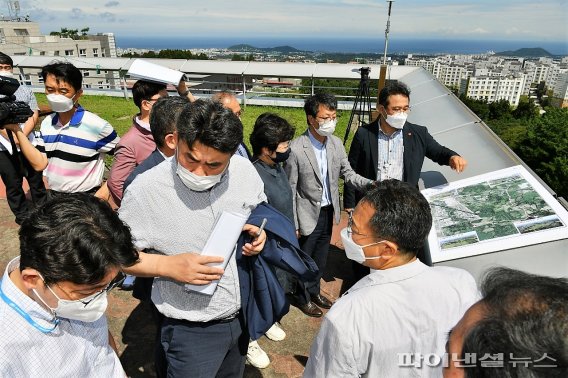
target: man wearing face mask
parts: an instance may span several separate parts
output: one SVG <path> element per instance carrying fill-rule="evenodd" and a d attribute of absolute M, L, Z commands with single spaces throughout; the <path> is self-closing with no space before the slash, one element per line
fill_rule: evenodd
<path fill-rule="evenodd" d="M 55 113 L 45 118 L 41 124 L 41 137 L 38 141 L 38 149 L 47 154 L 48 162 L 45 174 L 52 195 L 80 192 L 94 194 L 101 186 L 104 170 L 104 157 L 106 153 L 112 154 L 120 138 L 109 123 L 80 106 L 78 102 L 82 94 L 82 72 L 70 63 L 56 62 L 43 67 L 41 72 L 49 105 Z"/>
<path fill-rule="evenodd" d="M 218 263 L 224 259 L 214 256 L 204 256 L 200 254 L 217 220 L 223 211 L 239 213 L 247 217 L 258 204 L 266 200 L 262 181 L 250 161 L 234 155 L 242 137 L 242 125 L 237 116 L 217 102 L 197 100 L 185 105 L 179 116 L 174 134 L 177 152 L 174 159 L 164 162 L 137 176 L 125 192 L 119 214 L 130 227 L 136 245 L 140 250 L 151 249 L 161 254 L 140 253 L 141 262 L 126 270 L 129 274 L 154 277 L 151 298 L 159 312 L 164 316 L 161 329 L 161 342 L 167 365 L 167 377 L 181 377 L 242 376 L 249 337 L 240 320 L 241 300 L 236 258 L 236 252 L 247 256 L 256 255 L 262 250 L 267 233 L 252 225 L 245 225 L 243 230 L 252 236 L 251 242 L 245 244 L 242 251 L 236 251 L 232 254 L 224 271 L 220 268 L 207 266 L 208 263 Z M 205 284 L 215 280 L 220 280 L 212 296 L 185 289 L 185 283 Z M 171 261 L 178 262 L 173 271 L 166 265 Z M 185 273 L 176 274 L 181 268 Z"/>
<path fill-rule="evenodd" d="M 365 177 L 379 181 L 390 179 L 395 179 L 406 182 L 417 187 L 425 156 L 441 165 L 448 165 L 460 174 L 465 168 L 468 162 L 455 152 L 439 144 L 428 132 L 426 127 L 407 122 L 407 117 L 410 110 L 409 101 L 410 91 L 407 86 L 400 82 L 394 82 L 384 87 L 379 94 L 379 117 L 371 123 L 360 127 L 355 134 L 349 153 L 349 162 L 357 173 Z M 365 194 L 348 183 L 344 184 L 344 207 L 349 213 Z M 357 264 L 353 264 L 353 269 L 355 281 L 369 273 L 368 269 Z M 418 256 L 423 262 L 431 265 L 431 258 L 422 252 Z"/>
<path fill-rule="evenodd" d="M 138 80 L 132 88 L 133 101 L 140 111 L 134 118 L 132 126 L 122 137 L 116 148 L 113 162 L 107 182 L 109 192 L 115 205 L 119 207 L 122 199 L 124 182 L 130 173 L 155 150 L 156 144 L 153 138 L 150 125 L 150 116 L 151 110 L 156 101 L 163 97 L 167 97 L 166 85 L 142 80 Z"/>
<path fill-rule="evenodd" d="M 465 270 L 448 267 L 429 267 L 417 260 L 416 255 L 431 228 L 432 218 L 428 202 L 418 190 L 406 183 L 395 180 L 384 180 L 364 196 L 355 209 L 346 228 L 341 231 L 341 237 L 347 257 L 374 270 L 363 278 L 343 295 L 327 314 L 313 343 L 304 373 L 305 377 L 418 377 L 439 377 L 442 373 L 441 359 L 444 353 L 447 333 L 478 298 L 478 292 L 474 278 Z M 440 364 L 411 359 L 415 356 L 433 356 L 438 356 Z"/>
<path fill-rule="evenodd" d="M 304 283 L 298 283 L 294 297 L 294 304 L 308 316 L 319 317 L 323 314 L 320 308 L 331 308 L 332 302 L 320 293 L 320 280 L 325 270 L 333 222 L 340 223 L 339 188 L 339 176 L 362 191 L 370 187 L 374 181 L 359 175 L 351 168 L 344 147 L 339 138 L 333 135 L 336 124 L 337 99 L 329 93 L 318 93 L 306 99 L 304 107 L 308 129 L 305 133 L 292 141 L 290 147 L 291 151 L 290 156 L 286 162 L 285 168 L 293 194 L 293 214 L 301 249 L 313 258 L 321 272 L 315 281 Z"/>
<path fill-rule="evenodd" d="M 6 129 L 0 129 L 0 176 L 6 188 L 6 193 L 8 205 L 15 216 L 16 223 L 21 224 L 25 216 L 31 209 L 30 203 L 26 200 L 26 195 L 22 187 L 23 181 L 23 177 L 26 177 L 34 204 L 39 206 L 45 202 L 47 198 L 47 192 L 44 184 L 42 171 L 36 171 L 23 154 L 18 152 L 19 146 L 15 150 L 9 139 Z M 33 130 L 38 119 L 38 105 L 32 90 L 21 84 L 14 94 L 17 101 L 25 102 L 31 108 L 34 113 L 25 123 L 19 125 L 24 135 L 34 144 L 34 137 Z M 7 77 L 14 77 L 13 70 L 13 60 L 7 55 L 0 52 L 0 75 Z M 14 132 L 14 139 L 17 143 L 18 139 Z"/>
<path fill-rule="evenodd" d="M 138 257 L 129 230 L 106 203 L 92 196 L 84 194 L 72 194 L 68 196 L 55 198 L 31 212 L 30 217 L 23 222 L 20 229 L 20 255 L 8 264 L 0 285 L 0 377 L 126 377 L 114 349 L 115 345 L 108 331 L 107 321 L 104 313 L 107 307 L 107 292 L 118 285 L 123 276 L 120 269 L 137 263 Z"/>

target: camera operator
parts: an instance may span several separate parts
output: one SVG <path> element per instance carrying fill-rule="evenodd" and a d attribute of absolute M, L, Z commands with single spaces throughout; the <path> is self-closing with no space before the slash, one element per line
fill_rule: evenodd
<path fill-rule="evenodd" d="M 47 194 L 43 179 L 42 169 L 46 167 L 42 162 L 44 158 L 32 145 L 33 137 L 33 130 L 38 118 L 38 106 L 33 92 L 27 87 L 21 85 L 14 93 L 16 101 L 21 101 L 27 104 L 33 112 L 32 116 L 28 118 L 26 122 L 14 127 L 5 124 L 5 129 L 0 130 L 0 176 L 6 188 L 7 201 L 11 210 L 14 214 L 16 223 L 20 224 L 31 207 L 30 203 L 26 201 L 26 195 L 22 187 L 24 176 L 29 184 L 32 199 L 35 205 L 40 205 L 46 201 Z M 7 55 L 0 52 L 0 76 L 13 77 L 13 60 Z M 7 133 L 9 129 L 14 133 L 14 139 L 22 153 L 18 153 L 18 148 L 11 143 Z"/>

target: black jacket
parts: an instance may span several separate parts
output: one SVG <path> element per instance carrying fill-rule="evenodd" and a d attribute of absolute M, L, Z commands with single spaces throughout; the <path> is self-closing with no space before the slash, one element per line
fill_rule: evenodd
<path fill-rule="evenodd" d="M 449 165 L 449 158 L 459 154 L 439 144 L 429 133 L 426 127 L 406 122 L 403 128 L 403 143 L 404 147 L 403 162 L 403 181 L 417 187 L 423 163 L 425 156 L 441 165 Z M 379 118 L 371 123 L 360 127 L 355 134 L 348 157 L 351 167 L 360 175 L 373 180 L 377 179 L 378 159 L 378 146 Z M 364 194 L 348 184 L 344 185 L 344 208 L 354 208 Z"/>

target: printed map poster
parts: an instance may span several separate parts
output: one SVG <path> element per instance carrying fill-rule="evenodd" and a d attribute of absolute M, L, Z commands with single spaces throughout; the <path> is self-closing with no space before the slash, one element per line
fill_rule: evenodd
<path fill-rule="evenodd" d="M 514 248 L 556 240 L 568 238 L 568 213 L 552 195 L 521 165 L 458 181 L 422 191 L 432 207 L 433 226 L 429 236 L 429 245 L 433 263 Z"/>

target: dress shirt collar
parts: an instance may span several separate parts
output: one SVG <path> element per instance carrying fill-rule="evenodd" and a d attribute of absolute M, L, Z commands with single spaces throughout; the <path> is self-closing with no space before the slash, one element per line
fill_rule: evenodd
<path fill-rule="evenodd" d="M 344 294 L 345 295 L 360 289 L 372 286 L 380 285 L 402 281 L 411 278 L 420 274 L 429 268 L 427 265 L 423 264 L 420 260 L 416 259 L 415 261 L 396 267 L 383 270 L 371 270 L 371 273 L 363 278 Z"/>
<path fill-rule="evenodd" d="M 149 132 L 151 132 L 150 124 L 147 122 L 143 122 L 145 121 L 140 120 L 139 116 L 135 116 L 135 123 L 139 126 L 145 130 Z"/>
<path fill-rule="evenodd" d="M 327 137 L 324 142 L 324 143 L 319 142 L 313 135 L 310 129 L 307 133 L 310 141 L 314 147 L 318 149 L 321 149 L 325 148 Z"/>
<path fill-rule="evenodd" d="M 1 288 L 4 294 L 13 302 L 18 306 L 40 325 L 47 328 L 50 328 L 54 326 L 54 315 L 19 289 L 12 281 L 9 276 L 12 271 L 19 269 L 20 257 L 16 257 L 8 263 L 1 282 Z"/>
<path fill-rule="evenodd" d="M 258 164 L 260 168 L 272 175 L 272 176 L 277 177 L 279 170 L 280 164 L 270 165 L 266 163 L 260 159 L 259 159 L 254 162 L 255 165 Z"/>

